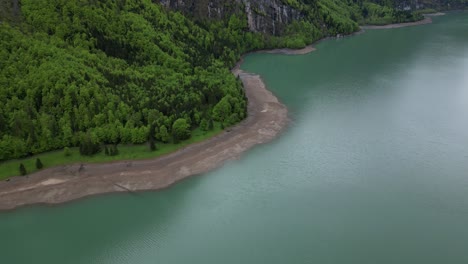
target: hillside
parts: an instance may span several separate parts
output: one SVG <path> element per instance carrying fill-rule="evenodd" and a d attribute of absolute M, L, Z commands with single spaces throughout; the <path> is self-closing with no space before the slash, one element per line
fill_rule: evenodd
<path fill-rule="evenodd" d="M 83 0 L 79 1 L 52 0 L 1 0 L 0 18 L 0 161 L 23 157 L 66 147 L 86 146 L 85 154 L 93 155 L 101 144 L 140 144 L 148 142 L 176 142 L 188 138 L 192 129 L 211 130 L 214 124 L 229 126 L 246 118 L 246 99 L 240 83 L 230 72 L 230 68 L 239 58 L 241 54 L 252 50 L 277 47 L 301 47 L 323 37 L 351 33 L 358 30 L 358 23 L 379 24 L 417 20 L 421 17 L 403 9 L 420 2 L 419 7 L 445 7 L 448 1 L 405 1 L 323 0 L 208 0 L 202 1 L 161 0 L 160 4 L 148 0 L 110 1 Z M 450 2 L 465 4 L 460 0 Z"/>

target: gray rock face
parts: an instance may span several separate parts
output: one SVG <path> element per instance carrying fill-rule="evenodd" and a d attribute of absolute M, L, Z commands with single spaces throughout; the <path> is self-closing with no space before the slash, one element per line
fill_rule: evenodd
<path fill-rule="evenodd" d="M 168 8 L 180 11 L 187 15 L 192 16 L 196 19 L 219 19 L 228 17 L 234 13 L 238 14 L 243 13 L 247 16 L 250 31 L 265 33 L 275 35 L 280 35 L 288 24 L 295 20 L 299 19 L 303 16 L 300 11 L 288 5 L 284 4 L 282 0 L 155 0 Z M 391 0 L 390 4 L 398 10 L 415 10 L 429 8 L 439 9 L 439 10 L 468 8 L 468 0 Z M 389 2 L 381 0 L 370 0 L 381 5 Z"/>
<path fill-rule="evenodd" d="M 289 6 L 285 5 L 279 0 L 244 0 L 245 11 L 247 15 L 249 27 L 251 31 L 258 32 L 269 33 L 275 35 L 279 34 L 283 31 L 285 26 L 293 21 L 301 18 L 300 12 Z"/>
<path fill-rule="evenodd" d="M 293 21 L 302 18 L 301 12 L 287 5 L 280 0 L 160 0 L 161 4 L 168 8 L 181 11 L 186 14 L 192 15 L 197 19 L 219 19 L 228 17 L 232 14 L 242 12 L 246 14 L 248 21 L 249 29 L 254 32 L 260 32 L 275 35 L 281 34 L 287 25 Z"/>

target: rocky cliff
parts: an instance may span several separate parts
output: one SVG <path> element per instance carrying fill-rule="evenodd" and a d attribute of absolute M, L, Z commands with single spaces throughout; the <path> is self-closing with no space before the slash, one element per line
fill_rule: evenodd
<path fill-rule="evenodd" d="M 258 32 L 267 33 L 275 35 L 281 34 L 285 27 L 294 20 L 300 19 L 302 15 L 300 11 L 290 6 L 285 4 L 280 0 L 160 0 L 161 4 L 171 9 L 178 10 L 199 20 L 208 19 L 220 19 L 228 17 L 234 13 L 246 15 L 248 21 L 249 29 L 254 32 Z"/>
<path fill-rule="evenodd" d="M 242 14 L 246 16 L 250 30 L 254 32 L 260 32 L 275 35 L 281 35 L 288 24 L 295 20 L 300 19 L 307 15 L 300 11 L 300 8 L 293 7 L 306 6 L 306 10 L 322 10 L 312 16 L 312 20 L 317 21 L 316 25 L 329 24 L 328 14 L 338 13 L 345 9 L 354 9 L 347 5 L 362 5 L 363 2 L 372 2 L 384 6 L 390 6 L 398 10 L 411 11 L 428 8 L 441 10 L 454 9 L 462 9 L 468 7 L 468 0 L 348 0 L 253 0 L 156 0 L 168 8 L 180 11 L 187 15 L 199 20 L 212 19 L 221 19 L 229 17 L 232 13 Z M 316 17 L 319 13 L 323 17 Z"/>

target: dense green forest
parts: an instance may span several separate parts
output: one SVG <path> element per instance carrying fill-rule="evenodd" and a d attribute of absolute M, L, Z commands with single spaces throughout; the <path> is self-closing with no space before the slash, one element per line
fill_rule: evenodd
<path fill-rule="evenodd" d="M 0 33 L 0 161 L 28 156 L 65 147 L 86 147 L 82 154 L 94 154 L 101 144 L 140 144 L 148 142 L 175 142 L 189 138 L 193 129 L 211 130 L 214 122 L 226 127 L 246 118 L 246 100 L 241 83 L 229 71 L 242 53 L 257 49 L 277 47 L 301 47 L 323 37 L 350 33 L 358 30 L 358 23 L 388 23 L 414 20 L 419 18 L 408 12 L 396 11 L 390 7 L 359 0 L 286 0 L 282 1 L 302 11 L 303 18 L 290 24 L 281 37 L 249 32 L 245 14 L 236 12 L 220 20 L 198 20 L 167 10 L 160 5 L 149 0 L 22 0 L 20 7 L 17 1 L 2 0 Z"/>
<path fill-rule="evenodd" d="M 15 158 L 70 146 L 77 146 L 89 140 L 95 143 L 145 143 L 151 138 L 161 141 L 172 141 L 174 127 L 181 118 L 192 128 L 217 121 L 230 125 L 237 122 L 245 117 L 246 102 L 241 85 L 225 65 L 236 61 L 237 55 L 247 50 L 258 48 L 252 34 L 241 30 L 245 26 L 241 20 L 234 17 L 225 24 L 212 24 L 213 30 L 198 26 L 180 14 L 166 11 L 150 1 L 109 1 L 22 0 L 22 22 L 18 25 L 0 24 L 0 103 L 0 160 Z M 243 36 L 226 34 L 221 31 L 237 32 Z M 214 39 L 230 37 L 222 42 Z M 226 111 L 213 111 L 220 108 Z"/>

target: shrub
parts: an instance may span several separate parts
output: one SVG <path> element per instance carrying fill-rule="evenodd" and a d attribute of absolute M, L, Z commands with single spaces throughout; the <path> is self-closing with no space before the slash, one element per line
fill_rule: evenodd
<path fill-rule="evenodd" d="M 36 168 L 40 170 L 41 169 L 43 168 L 43 165 L 40 159 L 38 157 L 36 160 Z"/>
<path fill-rule="evenodd" d="M 87 156 L 91 156 L 101 151 L 101 148 L 99 143 L 93 142 L 93 141 L 90 135 L 88 133 L 82 140 L 81 145 L 80 143 L 80 148 L 79 150 L 81 155 Z"/>
<path fill-rule="evenodd" d="M 21 163 L 19 167 L 20 174 L 23 176 L 25 176 L 27 173 L 27 171 L 23 163 Z"/>
<path fill-rule="evenodd" d="M 176 120 L 173 125 L 172 130 L 173 135 L 176 140 L 184 140 L 190 138 L 191 135 L 190 126 L 187 121 L 186 119 L 180 118 Z"/>
<path fill-rule="evenodd" d="M 65 147 L 64 150 L 64 156 L 67 157 L 71 156 L 71 150 L 67 147 Z"/>
<path fill-rule="evenodd" d="M 158 149 L 157 148 L 154 140 L 152 138 L 150 141 L 150 146 L 149 144 L 150 148 L 150 151 L 154 151 Z"/>

